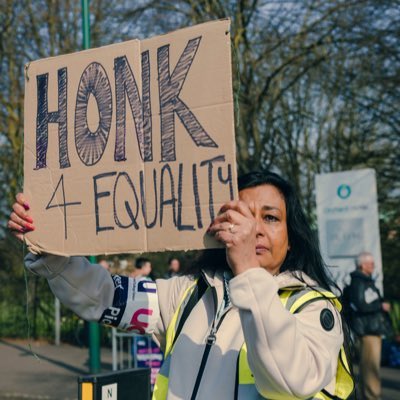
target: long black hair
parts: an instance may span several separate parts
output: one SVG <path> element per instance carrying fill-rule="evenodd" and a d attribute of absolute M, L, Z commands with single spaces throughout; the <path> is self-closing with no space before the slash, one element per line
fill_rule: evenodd
<path fill-rule="evenodd" d="M 312 230 L 301 205 L 299 198 L 291 184 L 276 173 L 269 171 L 254 171 L 238 177 L 238 191 L 262 185 L 272 185 L 283 195 L 286 207 L 288 236 L 290 248 L 280 269 L 280 272 L 289 271 L 298 271 L 296 274 L 298 278 L 302 280 L 301 272 L 303 272 L 316 281 L 320 287 L 330 291 L 333 287 L 338 289 L 336 285 L 328 274 L 326 266 L 321 255 L 316 235 Z M 200 268 L 204 268 L 214 270 L 223 270 L 229 268 L 226 260 L 225 249 L 212 249 L 203 251 L 192 268 L 187 272 L 193 273 Z"/>

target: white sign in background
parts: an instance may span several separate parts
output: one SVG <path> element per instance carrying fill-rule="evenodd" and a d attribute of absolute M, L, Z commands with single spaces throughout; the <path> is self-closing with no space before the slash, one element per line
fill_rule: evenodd
<path fill-rule="evenodd" d="M 374 277 L 377 285 L 383 295 L 383 283 L 382 262 L 380 240 L 375 170 L 371 169 L 358 170 L 316 175 L 316 194 L 319 240 L 324 261 L 328 264 L 335 280 L 341 288 L 350 282 L 350 273 L 356 269 L 355 261 L 358 254 L 364 251 L 372 253 L 375 260 L 375 268 Z"/>

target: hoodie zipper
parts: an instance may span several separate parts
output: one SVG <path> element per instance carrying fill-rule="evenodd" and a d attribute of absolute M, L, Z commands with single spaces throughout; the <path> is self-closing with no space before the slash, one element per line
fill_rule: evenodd
<path fill-rule="evenodd" d="M 191 398 L 191 400 L 195 400 L 197 395 L 198 391 L 202 378 L 205 368 L 210 351 L 216 340 L 216 334 L 225 317 L 230 309 L 229 307 L 222 315 L 216 324 L 217 310 L 217 306 L 218 302 L 217 299 L 217 295 L 215 287 L 211 287 L 214 303 L 214 317 L 211 329 L 209 334 L 206 339 L 206 343 L 198 373 L 196 379 Z"/>

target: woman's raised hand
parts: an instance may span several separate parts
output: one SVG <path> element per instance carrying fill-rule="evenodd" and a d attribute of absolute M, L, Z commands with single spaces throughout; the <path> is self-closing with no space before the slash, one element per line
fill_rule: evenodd
<path fill-rule="evenodd" d="M 13 205 L 13 210 L 10 216 L 8 223 L 8 227 L 17 238 L 23 241 L 23 236 L 25 233 L 33 231 L 35 228 L 33 224 L 33 220 L 28 213 L 30 209 L 29 205 L 22 192 L 16 195 L 16 201 Z"/>
<path fill-rule="evenodd" d="M 239 200 L 229 202 L 222 206 L 219 213 L 210 226 L 207 232 L 215 237 L 219 241 L 225 244 L 227 251 L 227 260 L 234 274 L 236 275 L 250 268 L 259 267 L 259 262 L 256 253 L 256 221 L 248 205 L 244 202 Z"/>

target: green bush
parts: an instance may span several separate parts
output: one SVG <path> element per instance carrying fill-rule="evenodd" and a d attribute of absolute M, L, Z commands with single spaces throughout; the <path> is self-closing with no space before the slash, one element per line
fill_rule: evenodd
<path fill-rule="evenodd" d="M 395 336 L 400 336 L 400 302 L 398 301 L 393 301 L 391 304 L 391 309 L 389 313 L 392 324 L 393 332 Z"/>

